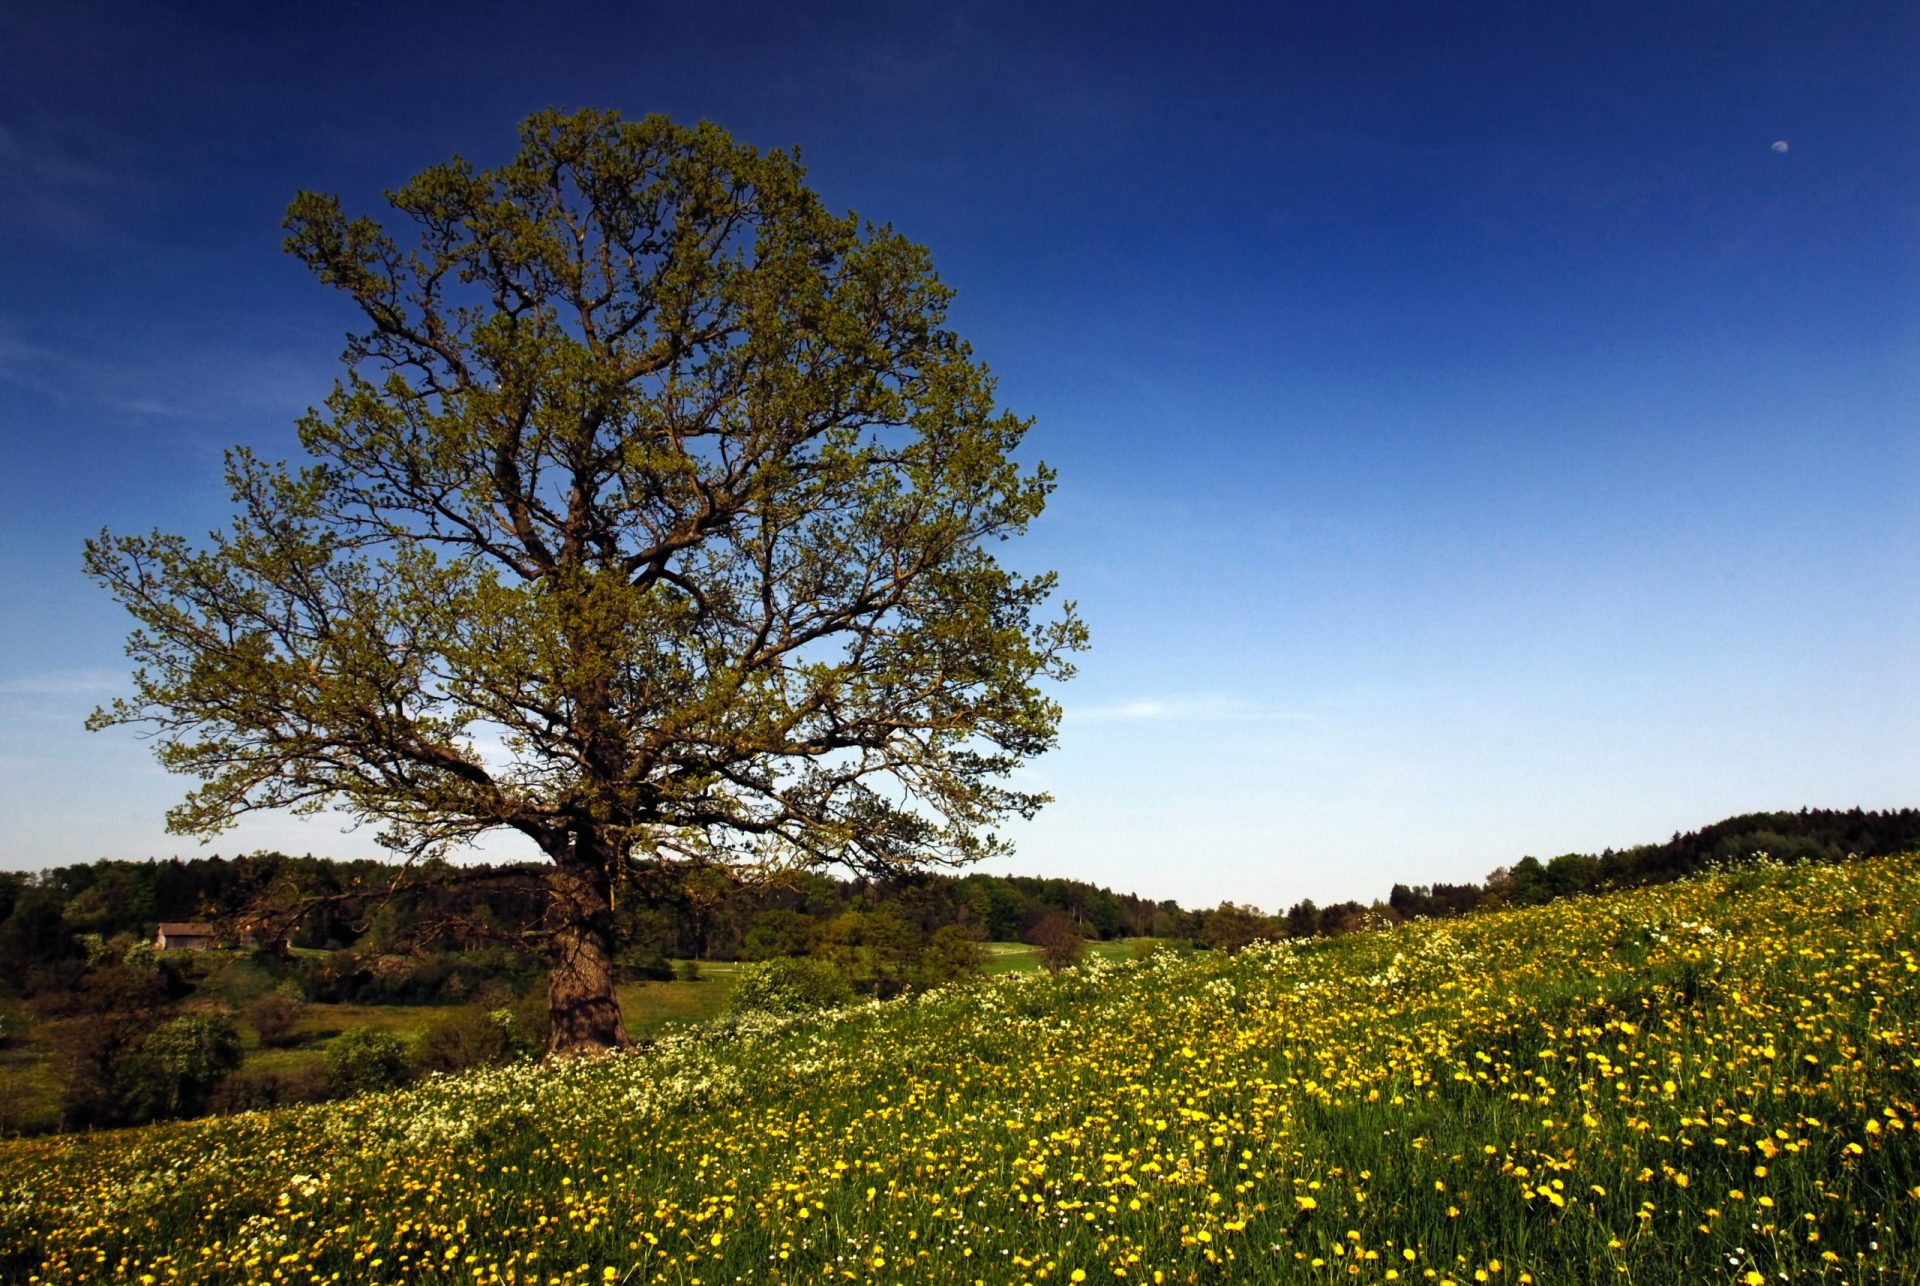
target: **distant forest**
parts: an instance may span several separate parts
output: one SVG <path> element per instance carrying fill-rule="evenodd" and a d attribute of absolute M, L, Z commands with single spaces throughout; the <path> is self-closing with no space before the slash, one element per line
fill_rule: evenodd
<path fill-rule="evenodd" d="M 299 948 L 370 953 L 477 950 L 514 942 L 516 926 L 539 924 L 546 868 L 537 864 L 494 866 L 401 865 L 263 853 L 241 857 L 95 862 L 29 874 L 0 872 L 0 966 L 16 977 L 34 964 L 84 952 L 86 939 L 151 938 L 161 921 L 208 921 L 224 942 L 250 941 L 266 949 Z M 666 872 L 642 870 L 616 888 L 616 910 L 630 963 L 670 959 L 753 960 L 806 952 L 821 933 L 890 931 L 920 937 L 957 925 L 977 940 L 1030 941 L 1049 923 L 1064 920 L 1081 938 L 1193 938 L 1206 916 L 1068 879 L 923 873 L 887 880 L 841 880 L 810 872 L 785 872 L 767 880 L 745 881 L 718 867 Z"/>
<path fill-rule="evenodd" d="M 1482 884 L 1410 886 L 1395 884 L 1387 905 L 1399 917 L 1458 915 L 1488 905 L 1534 906 L 1565 896 L 1666 883 L 1716 868 L 1746 864 L 1762 857 L 1789 863 L 1890 855 L 1920 849 L 1920 808 L 1882 811 L 1802 809 L 1798 812 L 1753 813 L 1737 816 L 1659 843 L 1593 854 L 1569 853 L 1545 861 L 1528 855 L 1509 868 L 1496 868 Z"/>
<path fill-rule="evenodd" d="M 1305 899 L 1277 916 L 1233 904 L 1197 911 L 1064 878 L 923 873 L 886 880 L 842 880 L 803 871 L 747 882 L 722 869 L 671 871 L 642 872 L 616 893 L 629 970 L 663 974 L 668 959 L 734 960 L 810 954 L 825 940 L 922 942 L 949 927 L 977 940 L 1040 942 L 1066 931 L 1087 939 L 1147 937 L 1232 949 L 1257 938 L 1329 935 L 1406 918 L 1453 916 L 1484 908 L 1532 905 L 1575 894 L 1660 883 L 1765 854 L 1779 861 L 1830 861 L 1920 849 L 1920 808 L 1880 812 L 1806 810 L 1742 815 L 1656 844 L 1541 860 L 1529 855 L 1473 884 L 1394 885 L 1384 900 L 1317 905 Z M 539 922 L 543 866 L 454 867 L 430 862 L 411 866 L 265 853 L 229 859 L 105 860 L 33 873 L 0 872 L 0 978 L 31 992 L 37 977 L 56 986 L 62 962 L 84 960 L 114 938 L 150 939 L 161 921 L 211 921 L 230 942 L 247 938 L 271 950 L 302 947 L 360 956 L 470 951 L 512 944 L 513 926 Z"/>

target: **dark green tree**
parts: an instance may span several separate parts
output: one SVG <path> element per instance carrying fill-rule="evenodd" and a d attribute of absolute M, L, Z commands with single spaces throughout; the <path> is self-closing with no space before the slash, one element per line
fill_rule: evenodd
<path fill-rule="evenodd" d="M 777 908 L 760 913 L 746 934 L 740 954 L 743 960 L 756 961 L 788 956 L 797 957 L 807 955 L 812 948 L 815 931 L 815 921 L 798 912 Z"/>
<path fill-rule="evenodd" d="M 1509 899 L 1515 906 L 1529 906 L 1538 905 L 1550 900 L 1555 892 L 1544 864 L 1536 857 L 1529 855 L 1523 857 L 1513 865 L 1508 875 Z"/>
<path fill-rule="evenodd" d="M 972 977 L 983 971 L 988 959 L 987 953 L 978 936 L 978 930 L 956 924 L 946 924 L 935 930 L 930 936 L 916 964 L 916 978 L 925 985 L 936 986 Z"/>
<path fill-rule="evenodd" d="M 1207 947 L 1234 955 L 1253 942 L 1279 936 L 1272 920 L 1262 914 L 1253 906 L 1222 902 L 1219 907 L 1206 913 L 1201 936 Z"/>
<path fill-rule="evenodd" d="M 329 1087 L 335 1095 L 343 1096 L 386 1090 L 403 1084 L 408 1076 L 407 1045 L 395 1034 L 377 1028 L 357 1026 L 332 1039 L 326 1048 L 324 1056 Z"/>
<path fill-rule="evenodd" d="M 204 1110 L 209 1097 L 218 1081 L 241 1064 L 241 1040 L 233 1019 L 218 1011 L 183 1015 L 166 1022 L 152 1031 L 116 1069 L 116 1093 L 131 1120 L 192 1115 Z"/>
<path fill-rule="evenodd" d="M 485 172 L 456 157 L 388 195 L 404 233 L 344 213 L 337 198 L 303 192 L 289 210 L 287 248 L 365 314 L 331 395 L 297 426 L 308 461 L 296 469 L 231 452 L 232 526 L 200 548 L 175 535 L 101 536 L 87 545 L 86 566 L 135 616 L 133 695 L 94 713 L 91 726 L 146 726 L 164 766 L 201 782 L 168 817 L 176 833 L 215 833 L 253 809 L 339 810 L 382 827 L 382 841 L 410 854 L 437 853 L 497 829 L 522 834 L 551 862 L 538 934 L 550 952 L 553 1055 L 627 1044 L 614 992 L 614 908 L 628 880 L 720 863 L 847 865 L 874 873 L 973 859 L 1004 847 L 988 828 L 1045 801 L 1001 784 L 1008 771 L 1054 744 L 1059 710 L 1037 684 L 1065 677 L 1086 635 L 1069 606 L 1048 617 L 1054 577 L 1016 575 L 990 552 L 1042 511 L 1052 474 L 1013 459 L 1029 423 L 996 407 L 992 377 L 944 322 L 949 297 L 924 250 L 890 229 L 826 210 L 790 154 L 741 146 L 716 126 L 548 112 L 529 119 L 512 162 Z"/>

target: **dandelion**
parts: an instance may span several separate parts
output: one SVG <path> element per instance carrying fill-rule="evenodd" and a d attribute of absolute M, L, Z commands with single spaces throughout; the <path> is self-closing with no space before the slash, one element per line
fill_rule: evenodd
<path fill-rule="evenodd" d="M 0 1228 L 43 1282 L 293 1280 L 629 1281 L 632 1286 L 862 1280 L 1117 1282 L 1265 1279 L 1249 1259 L 1356 1281 L 1591 1281 L 1594 1252 L 1608 1281 L 1741 1280 L 1756 1267 L 1745 1249 L 1728 1258 L 1730 1226 L 1766 1245 L 1766 1273 L 1894 1280 L 1913 1276 L 1914 1061 L 1902 1023 L 1920 1001 L 1909 923 L 1920 904 L 1920 860 L 1900 859 L 1751 872 L 1291 946 L 1159 958 L 1092 976 L 1020 977 L 812 1018 L 677 1032 L 644 1054 L 583 1066 L 505 1068 L 345 1103 L 81 1138 L 0 1142 Z M 1525 1256 L 1513 1254 L 1513 1217 L 1525 1218 Z"/>

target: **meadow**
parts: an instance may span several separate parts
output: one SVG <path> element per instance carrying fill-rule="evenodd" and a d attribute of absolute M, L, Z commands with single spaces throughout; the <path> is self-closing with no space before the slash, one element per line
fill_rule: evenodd
<path fill-rule="evenodd" d="M 747 1282 L 1727 1282 L 1920 1280 L 1920 856 L 1827 865 L 1759 866 L 1655 888 L 1320 940 L 1259 944 L 1235 955 L 1162 953 L 1134 963 L 1098 957 L 1055 977 L 1024 972 L 812 1018 L 723 1022 L 668 1031 L 647 1054 L 550 1068 L 522 1065 L 318 1107 L 0 1144 L 0 1276 L 25 1281 Z"/>

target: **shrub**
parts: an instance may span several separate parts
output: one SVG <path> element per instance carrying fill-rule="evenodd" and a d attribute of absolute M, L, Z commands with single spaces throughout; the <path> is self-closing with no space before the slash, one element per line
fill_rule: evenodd
<path fill-rule="evenodd" d="M 308 998 L 317 1003 L 340 1003 L 356 1000 L 372 979 L 366 956 L 351 950 L 339 950 L 317 958 L 295 958 L 295 974 Z"/>
<path fill-rule="evenodd" d="M 437 1020 L 424 1035 L 416 1052 L 415 1061 L 420 1070 L 451 1073 L 510 1061 L 518 1052 L 514 1038 L 514 1019 L 511 1011 L 503 1008 L 491 1013 L 476 1004 L 454 1010 Z"/>
<path fill-rule="evenodd" d="M 984 967 L 987 958 L 984 947 L 968 929 L 950 924 L 937 929 L 930 937 L 920 957 L 916 973 L 919 981 L 925 985 L 940 985 L 977 975 Z"/>
<path fill-rule="evenodd" d="M 225 1113 L 255 1110 L 319 1101 L 327 1097 L 328 1085 L 325 1070 L 318 1066 L 301 1066 L 280 1070 L 238 1070 L 230 1074 L 215 1087 L 208 1101 L 208 1107 L 212 1112 Z"/>
<path fill-rule="evenodd" d="M 511 1005 L 515 998 L 516 989 L 506 978 L 490 977 L 481 983 L 476 990 L 472 1003 L 489 1012 Z"/>
<path fill-rule="evenodd" d="M 743 966 L 739 984 L 728 1003 L 726 1014 L 730 1016 L 752 1012 L 790 1014 L 829 1009 L 848 1003 L 854 996 L 847 974 L 829 961 L 810 958 L 781 957 Z"/>
<path fill-rule="evenodd" d="M 233 1007 L 243 1008 L 273 991 L 277 980 L 272 972 L 251 956 L 239 955 L 210 964 L 208 973 L 203 988 Z"/>
<path fill-rule="evenodd" d="M 545 1052 L 551 1033 L 551 1012 L 546 986 L 540 985 L 529 988 L 508 1007 L 513 1038 L 523 1053 L 536 1056 Z"/>
<path fill-rule="evenodd" d="M 356 1028 L 345 1032 L 331 1041 L 325 1052 L 325 1063 L 330 1086 L 334 1093 L 341 1096 L 391 1089 L 407 1079 L 407 1055 L 405 1043 L 393 1034 L 373 1028 Z"/>
<path fill-rule="evenodd" d="M 675 968 L 675 977 L 681 982 L 698 982 L 701 977 L 698 961 L 691 959 L 686 959 L 678 963 Z"/>
<path fill-rule="evenodd" d="M 671 981 L 675 975 L 672 963 L 657 950 L 650 948 L 632 948 L 621 956 L 621 966 L 628 979 L 638 981 Z"/>
<path fill-rule="evenodd" d="M 1058 972 L 1078 961 L 1084 951 L 1084 940 L 1066 917 L 1057 913 L 1050 913 L 1040 921 L 1031 934 L 1031 940 L 1040 950 L 1042 962 L 1049 972 Z"/>
<path fill-rule="evenodd" d="M 276 1047 L 292 1044 L 293 1030 L 300 1016 L 302 1006 L 292 997 L 277 990 L 257 998 L 246 1007 L 244 1014 L 247 1021 L 254 1029 L 262 1046 Z"/>
<path fill-rule="evenodd" d="M 209 1105 L 213 1112 L 224 1115 L 237 1112 L 261 1110 L 282 1105 L 278 1075 L 270 1071 L 254 1071 L 236 1070 L 220 1082 L 210 1096 Z"/>

